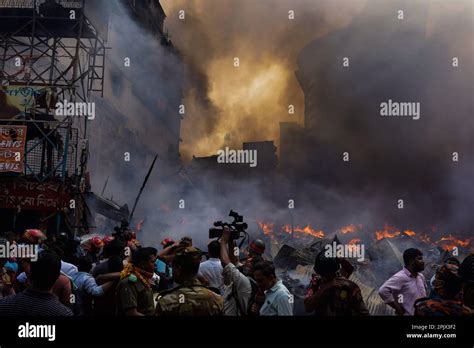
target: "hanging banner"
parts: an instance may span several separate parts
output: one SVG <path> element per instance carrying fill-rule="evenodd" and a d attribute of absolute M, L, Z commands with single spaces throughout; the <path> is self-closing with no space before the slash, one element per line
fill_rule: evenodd
<path fill-rule="evenodd" d="M 55 100 L 51 88 L 43 86 L 9 85 L 9 86 L 0 86 L 0 119 L 12 119 L 32 112 L 36 106 L 43 108 L 53 108 Z"/>
<path fill-rule="evenodd" d="M 21 179 L 3 179 L 0 183 L 0 208 L 9 209 L 15 209 L 19 207 L 25 210 L 58 211 L 58 209 L 62 209 L 69 200 L 71 196 L 65 191 L 61 182 L 55 181 L 51 181 L 40 183 L 31 180 Z"/>
<path fill-rule="evenodd" d="M 24 160 L 27 126 L 0 126 L 0 173 L 14 172 L 17 173 L 23 173 L 24 169 Z"/>

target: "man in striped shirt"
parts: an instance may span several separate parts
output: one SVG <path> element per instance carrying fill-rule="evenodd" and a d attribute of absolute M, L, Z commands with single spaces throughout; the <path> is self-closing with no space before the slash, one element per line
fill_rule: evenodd
<path fill-rule="evenodd" d="M 44 251 L 39 256 L 37 261 L 31 263 L 31 286 L 27 289 L 19 294 L 7 297 L 0 301 L 0 317 L 17 316 L 69 316 L 73 315 L 72 311 L 67 307 L 60 303 L 58 297 L 52 293 L 52 288 L 60 274 L 61 262 L 59 258 L 53 253 Z"/>

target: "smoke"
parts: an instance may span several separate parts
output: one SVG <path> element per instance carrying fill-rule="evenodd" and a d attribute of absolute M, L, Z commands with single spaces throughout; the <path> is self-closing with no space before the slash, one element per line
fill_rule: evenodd
<path fill-rule="evenodd" d="M 412 18 L 409 10 L 402 33 L 394 29 L 395 21 L 389 23 L 380 15 L 404 3 L 396 1 L 249 1 L 161 1 L 168 16 L 166 25 L 185 62 L 185 96 L 186 114 L 182 123 L 180 152 L 186 162 L 192 155 L 203 156 L 214 154 L 226 144 L 240 148 L 242 141 L 273 140 L 279 145 L 279 121 L 297 121 L 307 127 L 308 142 L 294 153 L 296 180 L 287 177 L 285 169 L 255 178 L 230 178 L 215 172 L 195 172 L 158 166 L 152 175 L 135 214 L 136 221 L 146 218 L 141 238 L 145 244 L 156 245 L 165 235 L 176 239 L 189 234 L 201 248 L 207 241 L 207 231 L 214 220 L 225 220 L 230 209 L 238 210 L 250 225 L 249 232 L 255 236 L 260 232 L 256 221 L 274 222 L 276 226 L 292 223 L 301 226 L 312 225 L 315 230 L 333 231 L 352 223 L 364 225 L 364 230 L 371 233 L 385 222 L 396 222 L 400 228 L 426 227 L 426 222 L 444 224 L 442 232 L 453 232 L 453 220 L 465 230 L 473 224 L 468 215 L 473 196 L 469 173 L 472 169 L 469 142 L 472 126 L 466 115 L 472 116 L 472 106 L 468 101 L 472 45 L 469 41 L 469 2 L 460 0 L 451 6 L 432 0 L 427 17 Z M 106 195 L 112 191 L 118 201 L 132 204 L 151 159 L 165 125 L 159 122 L 159 114 L 146 116 L 142 109 L 129 106 L 133 113 L 117 118 L 109 105 L 120 105 L 120 97 L 110 98 L 110 92 L 102 106 L 110 116 L 100 127 L 99 145 L 91 160 L 96 190 L 101 187 L 107 175 L 111 175 Z M 165 63 L 165 70 L 174 70 L 181 64 L 166 56 L 156 40 L 123 13 L 114 29 L 121 38 L 108 54 L 116 64 L 123 64 L 123 52 L 132 52 L 141 63 L 130 76 L 134 87 L 144 92 L 159 91 L 164 98 L 173 98 L 167 90 L 174 90 L 179 81 L 174 74 L 160 74 L 151 80 L 149 72 Z M 388 98 L 422 102 L 422 118 L 418 121 L 406 120 L 372 121 L 379 104 Z M 347 147 L 354 153 L 352 158 L 358 165 L 356 175 L 365 179 L 362 186 L 348 178 L 343 170 L 334 171 L 334 159 L 324 153 L 340 155 Z M 437 166 L 439 158 L 450 154 L 457 149 L 463 154 L 455 172 L 446 170 L 453 162 Z M 462 68 L 449 77 L 451 70 L 438 68 L 450 63 L 453 55 L 459 56 Z M 417 192 L 416 201 L 407 200 L 407 207 L 402 213 L 394 203 L 399 196 L 409 198 L 412 190 Z M 344 77 L 339 65 L 341 56 L 351 56 L 351 71 Z M 294 71 L 301 71 L 300 81 L 303 86 L 313 79 L 315 87 L 305 98 Z M 124 163 L 122 155 L 127 150 L 139 158 L 140 166 Z M 451 122 L 444 116 L 452 110 L 466 123 Z M 317 50 L 318 42 L 330 42 L 331 51 Z M 437 185 L 442 186 L 441 195 L 429 193 Z M 424 168 L 420 152 L 430 159 Z M 289 104 L 295 105 L 295 115 L 288 114 Z M 288 209 L 289 199 L 295 200 L 295 210 Z M 392 181 L 399 194 L 389 193 Z M 180 9 L 185 11 L 185 20 L 178 19 Z M 288 19 L 290 9 L 294 11 L 295 20 Z M 241 61 L 238 68 L 233 65 L 236 57 Z M 446 131 L 455 135 L 446 141 Z"/>
<path fill-rule="evenodd" d="M 103 2 L 104 9 L 110 18 L 106 57 L 106 69 L 104 98 L 96 97 L 94 100 L 97 106 L 99 115 L 90 127 L 90 146 L 91 150 L 89 166 L 92 173 L 92 182 L 96 192 L 100 192 L 107 178 L 110 177 L 105 192 L 105 196 L 114 198 L 117 202 L 126 202 L 131 207 L 155 154 L 159 154 L 159 160 L 150 182 L 160 177 L 166 177 L 177 171 L 178 163 L 169 158 L 178 158 L 179 136 L 179 118 L 178 109 L 182 99 L 183 67 L 178 55 L 159 41 L 152 33 L 141 26 L 132 16 L 132 12 L 124 7 L 120 0 Z M 171 144 L 177 154 L 169 153 Z"/>
<path fill-rule="evenodd" d="M 310 43 L 302 52 L 298 59 L 299 71 L 309 106 L 306 110 L 307 141 L 294 155 L 306 154 L 307 163 L 299 166 L 299 177 L 331 187 L 341 194 L 368 197 L 380 206 L 373 213 L 383 219 L 413 226 L 427 226 L 430 222 L 443 226 L 443 230 L 469 231 L 472 227 L 472 216 L 463 207 L 473 205 L 472 193 L 460 192 L 459 186 L 469 175 L 472 157 L 472 135 L 473 92 L 472 29 L 472 3 L 461 1 L 443 7 L 439 1 L 421 1 L 409 2 L 383 2 L 368 2 L 374 8 L 368 6 L 347 28 L 332 33 L 320 40 Z M 400 102 L 415 102 L 421 105 L 421 119 L 397 117 L 384 118 L 380 116 L 380 104 L 389 100 Z M 342 162 L 343 152 L 348 152 L 352 158 L 349 163 Z M 463 154 L 463 160 L 453 161 L 455 154 Z M 350 66 L 343 67 L 343 57 L 348 57 Z M 401 209 L 396 204 L 402 198 L 406 206 Z M 464 65 L 453 67 L 454 57 Z M 404 19 L 398 18 L 400 8 L 404 11 Z M 319 171 L 315 180 L 314 169 L 319 167 Z M 293 158 L 293 162 L 302 163 L 301 159 Z"/>
<path fill-rule="evenodd" d="M 186 161 L 193 155 L 204 156 L 214 153 L 226 144 L 239 149 L 243 141 L 274 140 L 278 145 L 279 122 L 287 120 L 301 122 L 303 114 L 303 95 L 294 74 L 298 52 L 310 41 L 347 24 L 364 1 L 310 1 L 306 0 L 290 1 L 278 0 L 270 1 L 235 0 L 213 1 L 166 1 L 161 2 L 168 15 L 166 25 L 172 34 L 174 41 L 184 54 L 186 64 L 189 68 L 192 90 L 185 97 L 184 103 L 190 107 L 183 124 L 181 154 Z M 288 114 L 288 108 L 290 104 L 295 106 L 295 114 Z M 240 67 L 234 67 L 234 58 L 239 58 Z M 184 11 L 185 20 L 179 19 L 180 11 Z M 294 11 L 294 20 L 289 19 L 290 11 Z"/>

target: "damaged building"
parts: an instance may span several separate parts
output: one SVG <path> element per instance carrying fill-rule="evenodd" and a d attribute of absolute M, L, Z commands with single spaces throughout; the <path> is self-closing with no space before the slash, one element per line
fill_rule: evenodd
<path fill-rule="evenodd" d="M 119 202 L 131 204 L 154 157 L 157 153 L 158 159 L 155 171 L 160 176 L 167 176 L 179 170 L 181 163 L 179 152 L 180 132 L 182 117 L 179 111 L 183 96 L 184 68 L 180 54 L 165 29 L 166 15 L 159 1 L 119 1 L 107 2 L 107 7 L 102 10 L 108 11 L 109 21 L 108 39 L 107 44 L 110 48 L 105 64 L 105 86 L 103 99 L 96 99 L 98 116 L 94 122 L 91 131 L 91 147 L 95 149 L 91 154 L 90 166 L 92 171 L 101 174 L 92 179 L 97 190 L 105 189 L 103 194 Z M 125 187 L 119 184 L 124 182 L 131 184 Z"/>

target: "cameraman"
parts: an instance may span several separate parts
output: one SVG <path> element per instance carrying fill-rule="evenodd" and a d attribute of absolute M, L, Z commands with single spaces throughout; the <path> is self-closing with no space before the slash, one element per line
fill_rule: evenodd
<path fill-rule="evenodd" d="M 234 250 L 234 242 L 230 239 L 231 231 L 225 226 L 222 236 L 219 241 L 220 245 L 220 260 L 223 267 L 224 289 L 224 315 L 229 316 L 244 316 L 249 314 L 249 310 L 252 293 L 252 286 L 249 278 L 239 271 L 237 267 L 241 266 Z"/>

